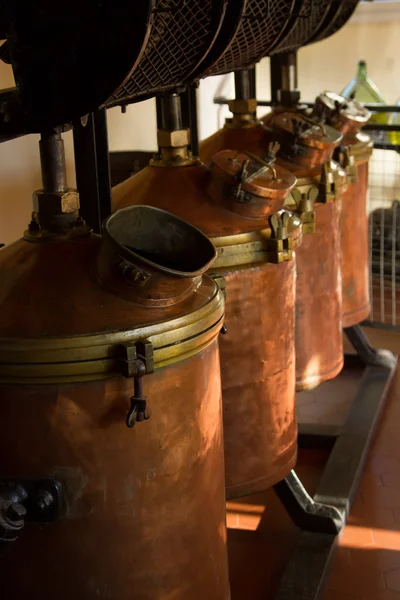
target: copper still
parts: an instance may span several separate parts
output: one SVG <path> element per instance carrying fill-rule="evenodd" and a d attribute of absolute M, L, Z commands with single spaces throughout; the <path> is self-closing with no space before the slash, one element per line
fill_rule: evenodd
<path fill-rule="evenodd" d="M 255 118 L 256 100 L 249 98 L 229 102 L 234 116 L 226 122 L 225 127 L 202 142 L 200 146 L 200 156 L 207 164 L 214 153 L 226 148 L 250 152 L 266 158 L 276 142 L 280 147 L 277 163 L 292 172 L 299 179 L 288 204 L 296 213 L 303 223 L 303 244 L 296 253 L 297 271 L 296 304 L 296 390 L 310 389 L 336 376 L 343 367 L 342 324 L 341 317 L 342 309 L 339 220 L 341 197 L 346 185 L 345 172 L 330 158 L 343 137 L 340 133 L 328 126 L 322 125 L 311 119 L 300 110 L 278 107 L 261 122 Z"/>
<path fill-rule="evenodd" d="M 348 100 L 332 92 L 325 92 L 317 97 L 313 114 L 320 120 L 336 128 L 344 137 L 341 148 L 338 149 L 338 160 L 346 171 L 347 183 L 347 190 L 343 193 L 340 224 L 341 234 L 342 264 L 343 314 L 343 327 L 349 327 L 359 323 L 366 319 L 370 315 L 369 282 L 368 219 L 367 214 L 368 172 L 369 161 L 373 148 L 373 144 L 369 136 L 359 132 L 370 116 L 369 111 L 356 101 Z"/>
<path fill-rule="evenodd" d="M 56 476 L 66 487 L 66 514 L 48 527 L 27 526 L 27 531 L 2 558 L 1 598 L 21 600 L 40 588 L 41 599 L 86 600 L 97 598 L 161 600 L 175 598 L 230 600 L 225 535 L 225 499 L 220 372 L 217 337 L 224 319 L 224 299 L 218 285 L 203 272 L 210 269 L 217 255 L 211 242 L 196 228 L 157 208 L 137 206 L 118 212 L 105 221 L 103 237 L 93 235 L 79 216 L 79 199 L 77 191 L 66 187 L 62 138 L 53 134 L 41 140 L 44 189 L 34 193 L 34 217 L 23 238 L 0 251 L 0 304 L 3 317 L 0 326 L 0 411 L 2 426 L 0 449 L 2 477 Z M 42 581 L 46 564 L 46 586 Z"/>
<path fill-rule="evenodd" d="M 232 497 L 257 492 L 283 479 L 295 465 L 297 453 L 297 429 L 295 415 L 294 325 L 295 313 L 295 265 L 293 249 L 301 243 L 301 225 L 298 218 L 278 211 L 295 184 L 295 177 L 280 166 L 274 166 L 273 160 L 261 161 L 254 156 L 227 151 L 216 154 L 209 170 L 196 158 L 187 153 L 188 131 L 160 129 L 158 133 L 160 152 L 145 169 L 113 189 L 113 204 L 116 209 L 134 204 L 148 204 L 169 210 L 190 222 L 207 234 L 217 248 L 218 258 L 209 272 L 226 290 L 226 320 L 227 334 L 220 337 L 227 496 Z"/>

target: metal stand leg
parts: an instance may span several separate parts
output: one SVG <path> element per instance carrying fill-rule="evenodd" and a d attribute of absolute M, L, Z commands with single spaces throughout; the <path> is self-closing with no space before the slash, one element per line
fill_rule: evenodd
<path fill-rule="evenodd" d="M 315 502 L 307 492 L 295 472 L 293 470 L 285 479 L 274 486 L 274 489 L 289 515 L 297 526 L 303 530 L 310 532 L 315 532 L 333 534 L 338 534 L 341 530 L 343 526 L 343 519 L 339 510 L 334 507 Z"/>
<path fill-rule="evenodd" d="M 361 327 L 357 325 L 343 330 L 356 351 L 358 356 L 348 355 L 346 365 L 355 367 L 363 373 L 345 424 L 339 428 L 321 425 L 299 425 L 299 446 L 331 450 L 314 499 L 309 497 L 293 472 L 285 482 L 276 485 L 275 489 L 295 523 L 303 529 L 293 555 L 285 570 L 275 600 L 320 600 L 340 529 L 347 519 L 358 485 L 369 449 L 397 363 L 397 357 L 388 351 L 373 348 L 369 343 Z"/>
<path fill-rule="evenodd" d="M 343 329 L 346 336 L 352 345 L 361 361 L 367 366 L 379 366 L 391 369 L 393 368 L 396 362 L 396 357 L 389 351 L 382 349 L 374 349 L 370 344 L 363 330 L 360 325 L 357 325 Z"/>

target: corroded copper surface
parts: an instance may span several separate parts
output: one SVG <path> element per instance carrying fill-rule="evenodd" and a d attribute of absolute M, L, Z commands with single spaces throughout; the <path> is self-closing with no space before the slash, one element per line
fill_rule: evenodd
<path fill-rule="evenodd" d="M 0 408 L 2 431 L 0 438 L 0 469 L 2 476 L 55 476 L 65 483 L 67 491 L 68 514 L 56 523 L 43 527 L 28 524 L 22 536 L 1 559 L 0 597 L 10 600 L 39 597 L 43 600 L 91 600 L 95 598 L 119 600 L 163 600 L 175 598 L 225 600 L 230 599 L 225 546 L 225 515 L 220 376 L 217 340 L 196 356 L 145 377 L 144 388 L 152 409 L 151 419 L 130 430 L 125 426 L 126 398 L 133 386 L 132 382 L 120 379 L 75 385 L 47 386 L 2 386 Z"/>
<path fill-rule="evenodd" d="M 340 221 L 341 235 L 342 261 L 343 298 L 343 327 L 349 327 L 359 323 L 368 317 L 370 312 L 369 289 L 368 225 L 367 210 L 368 168 L 368 161 L 358 165 L 358 178 L 356 184 L 350 184 L 343 196 L 341 217 Z"/>
<path fill-rule="evenodd" d="M 226 309 L 226 322 L 229 332 L 220 338 L 222 377 L 227 497 L 233 497 L 250 494 L 265 489 L 283 479 L 295 465 L 297 453 L 297 429 L 295 415 L 294 307 L 295 291 L 295 262 L 291 261 L 279 265 L 267 264 L 225 274 L 227 292 Z"/>
<path fill-rule="evenodd" d="M 339 216 L 340 202 L 316 203 L 314 207 L 316 214 L 316 233 L 312 235 L 303 235 L 303 245 L 296 251 L 297 272 L 296 301 L 296 386 L 298 390 L 311 389 L 326 380 L 331 379 L 339 373 L 343 365 L 342 326 L 342 287 L 341 274 Z"/>
<path fill-rule="evenodd" d="M 220 336 L 223 389 L 224 430 L 228 493 L 231 497 L 264 489 L 285 477 L 295 464 L 297 436 L 294 406 L 295 376 L 294 371 L 294 327 L 295 265 L 294 260 L 281 264 L 244 265 L 240 269 L 220 271 L 226 280 L 227 296 L 226 315 L 227 335 Z M 113 199 L 115 208 L 132 204 L 149 204 L 169 210 L 194 224 L 211 238 L 219 238 L 220 247 L 222 237 L 261 230 L 269 225 L 266 221 L 239 216 L 223 207 L 207 193 L 210 181 L 209 172 L 203 165 L 176 168 L 148 167 L 115 189 Z M 239 253 L 241 243 L 237 242 Z"/>

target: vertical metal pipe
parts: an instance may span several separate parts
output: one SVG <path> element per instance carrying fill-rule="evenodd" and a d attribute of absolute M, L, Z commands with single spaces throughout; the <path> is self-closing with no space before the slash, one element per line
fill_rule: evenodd
<path fill-rule="evenodd" d="M 159 100 L 158 116 L 162 122 L 158 125 L 160 129 L 164 129 L 170 131 L 175 131 L 183 128 L 182 119 L 181 99 L 179 94 L 175 93 L 169 93 L 161 96 Z"/>
<path fill-rule="evenodd" d="M 74 145 L 77 186 L 80 196 L 80 213 L 84 220 L 93 227 L 95 232 L 100 233 L 102 221 L 111 213 L 111 183 L 109 161 L 107 128 L 106 111 L 104 109 L 90 114 L 86 126 L 79 126 L 74 129 Z"/>
<path fill-rule="evenodd" d="M 43 189 L 47 192 L 61 192 L 67 190 L 67 184 L 66 165 L 64 143 L 61 134 L 53 132 L 49 133 L 43 133 L 39 142 Z"/>
<path fill-rule="evenodd" d="M 235 96 L 236 100 L 247 100 L 251 98 L 251 84 L 249 70 L 245 68 L 245 70 L 236 71 L 234 74 L 235 86 Z"/>
<path fill-rule="evenodd" d="M 189 148 L 192 152 L 194 156 L 198 156 L 199 152 L 199 139 L 198 122 L 197 99 L 197 85 L 193 84 L 188 86 L 181 97 L 182 115 L 183 127 L 189 128 L 191 133 L 190 138 L 190 143 Z"/>

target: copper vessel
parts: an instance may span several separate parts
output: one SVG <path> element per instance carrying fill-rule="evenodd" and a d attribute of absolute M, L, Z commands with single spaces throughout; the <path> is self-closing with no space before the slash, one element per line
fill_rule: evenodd
<path fill-rule="evenodd" d="M 211 267 L 216 254 L 211 242 L 198 230 L 168 213 L 149 207 L 131 207 L 108 218 L 102 238 L 92 234 L 77 216 L 78 201 L 74 189 L 55 193 L 47 190 L 37 193 L 35 218 L 24 238 L 0 251 L 0 304 L 3 316 L 0 327 L 0 411 L 2 426 L 0 446 L 1 476 L 20 477 L 55 476 L 66 486 L 67 514 L 45 528 L 27 524 L 25 533 L 2 558 L 1 597 L 13 600 L 30 597 L 90 600 L 97 598 L 164 600 L 171 597 L 230 599 L 225 536 L 225 499 L 220 372 L 217 337 L 223 322 L 223 296 L 217 284 L 203 272 Z M 46 565 L 46 583 L 43 587 L 43 565 Z M 49 216 L 58 202 L 57 214 Z"/>
<path fill-rule="evenodd" d="M 365 134 L 360 133 L 360 129 L 369 120 L 370 114 L 359 102 L 348 100 L 331 92 L 325 92 L 317 98 L 314 113 L 317 117 L 340 131 L 344 136 L 343 145 L 339 153 L 338 160 L 346 171 L 347 181 L 347 190 L 343 193 L 340 224 L 341 232 L 343 300 L 343 327 L 349 327 L 359 323 L 366 319 L 370 315 L 369 281 L 368 221 L 367 214 L 368 172 L 369 160 L 372 153 L 373 145 L 371 139 Z"/>
<path fill-rule="evenodd" d="M 222 373 L 225 453 L 227 496 L 234 497 L 259 491 L 283 479 L 295 465 L 297 453 L 297 429 L 295 415 L 294 321 L 295 317 L 295 266 L 293 248 L 301 243 L 301 224 L 295 216 L 276 213 L 295 183 L 293 175 L 271 162 L 262 162 L 253 156 L 227 151 L 216 155 L 209 170 L 196 159 L 189 159 L 186 148 L 177 160 L 169 161 L 170 151 L 162 146 L 166 133 L 159 133 L 161 155 L 142 171 L 114 188 L 113 201 L 115 208 L 136 204 L 149 204 L 168 209 L 186 219 L 207 234 L 217 247 L 218 257 L 210 272 L 226 288 L 226 317 L 227 335 L 220 336 L 221 369 Z"/>
<path fill-rule="evenodd" d="M 203 141 L 200 147 L 200 156 L 208 163 L 211 156 L 225 146 L 238 151 L 249 151 L 265 158 L 271 150 L 271 144 L 280 143 L 277 163 L 292 172 L 299 179 L 288 205 L 301 219 L 303 226 L 303 244 L 296 253 L 297 271 L 296 304 L 296 390 L 310 389 L 338 374 L 343 366 L 342 325 L 341 319 L 342 303 L 340 263 L 339 217 L 342 194 L 346 184 L 345 173 L 331 158 L 334 151 L 341 141 L 341 134 L 330 127 L 321 124 L 298 111 L 278 107 L 261 122 L 254 119 L 254 111 L 247 110 L 243 102 L 232 101 L 231 108 L 236 110 L 223 129 Z"/>

